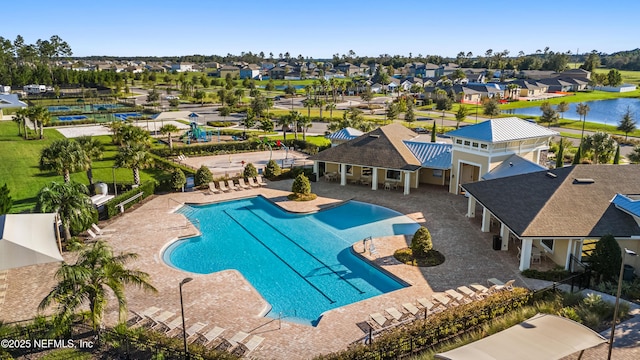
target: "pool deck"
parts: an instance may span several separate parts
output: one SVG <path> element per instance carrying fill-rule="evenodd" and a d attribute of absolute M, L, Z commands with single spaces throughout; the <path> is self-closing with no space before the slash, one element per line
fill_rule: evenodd
<path fill-rule="evenodd" d="M 128 307 L 139 312 L 153 305 L 176 313 L 180 312 L 178 285 L 183 278 L 191 276 L 195 280 L 183 287 L 184 302 L 187 327 L 196 322 L 208 323 L 208 327 L 219 326 L 227 329 L 223 334 L 227 339 L 239 331 L 262 335 L 266 340 L 250 356 L 261 359 L 281 358 L 292 359 L 305 359 L 342 349 L 350 343 L 362 337 L 364 333 L 356 324 L 368 320 L 370 314 L 392 306 L 402 310 L 402 304 L 452 288 L 476 282 L 485 283 L 488 278 L 517 279 L 517 285 L 527 286 L 519 274 L 513 253 L 491 250 L 491 234 L 480 232 L 479 219 L 465 218 L 467 203 L 466 198 L 450 194 L 442 187 L 423 187 L 406 196 L 400 191 L 371 191 L 369 187 L 322 182 L 312 183 L 312 189 L 320 198 L 309 202 L 292 202 L 287 200 L 292 180 L 276 182 L 269 182 L 269 187 L 215 195 L 199 191 L 158 196 L 102 226 L 115 231 L 106 240 L 117 252 L 133 252 L 140 256 L 129 265 L 149 273 L 158 294 L 149 294 L 130 287 L 127 291 Z M 412 285 L 408 287 L 326 312 L 316 328 L 260 316 L 269 306 L 238 271 L 230 270 L 207 275 L 193 274 L 169 267 L 161 261 L 161 253 L 164 247 L 175 239 L 196 234 L 198 230 L 182 215 L 172 212 L 183 203 L 207 203 L 257 195 L 262 195 L 289 211 L 298 212 L 316 211 L 350 199 L 378 204 L 396 210 L 427 226 L 432 234 L 434 247 L 446 256 L 445 263 L 437 267 L 421 269 L 398 263 L 392 256 L 394 249 L 407 246 L 409 239 L 402 236 L 373 239 L 378 255 L 373 257 L 362 249 L 362 239 L 354 239 L 354 251 L 371 258 L 373 262 Z M 0 304 L 0 320 L 10 322 L 33 318 L 36 313 L 37 305 L 54 284 L 53 276 L 58 264 L 46 264 L 9 270 L 6 277 L 7 289 L 4 304 Z M 110 301 L 106 310 L 105 318 L 107 325 L 114 325 L 117 320 L 115 301 Z M 65 254 L 66 261 L 72 261 L 70 254 Z"/>

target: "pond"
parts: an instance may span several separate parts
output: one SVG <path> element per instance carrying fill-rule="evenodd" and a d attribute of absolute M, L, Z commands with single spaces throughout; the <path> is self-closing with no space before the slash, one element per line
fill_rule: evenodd
<path fill-rule="evenodd" d="M 591 108 L 586 117 L 586 121 L 611 125 L 617 125 L 625 113 L 628 106 L 634 120 L 640 120 L 640 99 L 634 98 L 619 98 L 606 100 L 590 101 L 584 102 Z M 543 114 L 538 105 L 534 107 L 506 110 L 503 113 L 513 114 L 517 114 L 535 116 L 539 116 Z M 563 114 L 559 114 L 566 119 L 571 119 L 580 120 L 580 116 L 576 111 L 578 103 L 569 103 L 569 110 Z M 552 107 L 556 108 L 556 104 Z"/>

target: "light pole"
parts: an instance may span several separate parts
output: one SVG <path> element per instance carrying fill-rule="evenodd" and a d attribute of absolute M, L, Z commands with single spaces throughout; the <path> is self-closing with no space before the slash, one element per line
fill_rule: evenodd
<path fill-rule="evenodd" d="M 113 167 L 112 168 L 112 172 L 114 187 L 114 192 L 116 198 L 117 196 L 117 186 L 115 174 L 115 170 L 117 167 L 115 166 Z"/>
<path fill-rule="evenodd" d="M 185 322 L 184 311 L 183 300 L 182 289 L 183 285 L 193 280 L 192 278 L 185 278 L 180 282 L 179 286 L 180 298 L 181 314 L 182 318 L 183 338 L 185 356 L 188 360 L 189 357 L 187 344 L 187 340 Z"/>
<path fill-rule="evenodd" d="M 621 287 L 623 279 L 624 265 L 625 255 L 633 256 L 637 256 L 637 253 L 631 250 L 625 248 L 622 256 L 621 265 L 618 282 L 618 285 L 613 317 L 611 332 L 609 342 L 608 351 L 608 355 L 607 359 L 610 360 L 611 358 L 613 342 L 614 342 L 615 328 L 616 324 L 620 298 L 621 294 Z"/>

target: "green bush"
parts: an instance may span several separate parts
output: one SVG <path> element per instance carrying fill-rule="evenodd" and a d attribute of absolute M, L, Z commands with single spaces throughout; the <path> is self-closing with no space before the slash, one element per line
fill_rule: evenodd
<path fill-rule="evenodd" d="M 175 169 L 179 169 L 183 171 L 187 175 L 195 175 L 195 171 L 194 169 L 184 165 L 168 160 L 157 155 L 152 153 L 151 156 L 154 161 L 154 167 L 163 170 L 167 170 L 171 172 Z"/>
<path fill-rule="evenodd" d="M 602 280 L 604 281 L 617 279 L 621 266 L 622 258 L 621 249 L 618 243 L 612 235 L 608 234 L 601 237 L 597 243 L 594 250 L 589 258 L 589 262 L 593 270 L 600 275 Z"/>
<path fill-rule="evenodd" d="M 202 186 L 208 185 L 209 183 L 213 181 L 213 176 L 209 168 L 204 165 L 202 165 L 196 172 L 194 180 L 195 185 L 199 187 Z"/>
<path fill-rule="evenodd" d="M 183 187 L 186 183 L 186 177 L 184 173 L 180 169 L 176 169 L 172 172 L 171 181 L 171 185 L 172 189 L 177 191 L 182 189 Z"/>
<path fill-rule="evenodd" d="M 243 177 L 246 178 L 252 178 L 257 176 L 258 174 L 258 172 L 254 165 L 252 163 L 248 163 L 245 167 L 243 173 Z"/>
<path fill-rule="evenodd" d="M 560 281 L 566 279 L 571 276 L 570 272 L 561 267 L 556 267 L 550 270 L 542 271 L 533 269 L 529 269 L 522 271 L 522 275 L 529 278 L 544 280 L 549 281 Z"/>
<path fill-rule="evenodd" d="M 273 178 L 279 176 L 282 171 L 280 167 L 275 160 L 269 160 L 265 168 L 265 176 L 268 178 Z"/>
<path fill-rule="evenodd" d="M 311 193 L 311 186 L 308 178 L 303 174 L 299 174 L 295 179 L 292 186 L 292 192 L 295 194 L 302 194 L 306 195 Z"/>
<path fill-rule="evenodd" d="M 430 233 L 426 227 L 421 226 L 414 235 L 410 246 L 415 257 L 425 257 L 427 253 L 433 249 L 433 246 Z"/>

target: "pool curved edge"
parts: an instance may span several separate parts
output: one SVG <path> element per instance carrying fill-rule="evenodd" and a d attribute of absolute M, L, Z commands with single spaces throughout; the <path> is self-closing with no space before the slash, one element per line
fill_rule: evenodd
<path fill-rule="evenodd" d="M 358 242 L 353 243 L 349 248 L 352 254 L 354 255 L 362 261 L 377 269 L 402 285 L 406 288 L 412 286 L 414 285 L 406 281 L 395 274 L 386 269 L 375 262 L 364 256 L 359 252 L 355 248 L 356 245 L 361 243 L 361 241 L 356 241 Z M 372 239 L 377 239 L 376 237 Z M 400 290 L 402 289 L 397 289 Z"/>
<path fill-rule="evenodd" d="M 237 274 L 247 286 L 251 288 L 253 293 L 265 304 L 262 310 L 258 312 L 257 317 L 265 317 L 272 311 L 272 306 L 248 280 L 244 276 L 241 272 L 236 269 L 229 269 L 206 274 L 189 272 L 174 266 L 168 261 L 166 261 L 165 256 L 168 250 L 176 246 L 183 241 L 187 241 L 195 237 L 200 236 L 200 232 L 196 235 L 192 235 L 174 238 L 166 242 L 159 250 L 159 262 L 172 269 L 196 276 L 207 276 L 221 273 L 230 272 Z"/>

